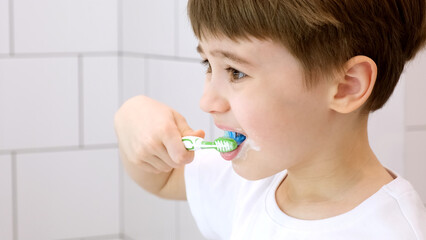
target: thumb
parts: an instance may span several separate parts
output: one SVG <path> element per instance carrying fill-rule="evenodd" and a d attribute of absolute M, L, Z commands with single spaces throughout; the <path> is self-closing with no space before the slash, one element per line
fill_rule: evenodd
<path fill-rule="evenodd" d="M 205 132 L 202 130 L 198 130 L 194 131 L 188 124 L 186 120 L 183 116 L 178 113 L 174 111 L 174 117 L 176 124 L 176 125 L 182 136 L 195 136 L 203 138 L 205 137 Z"/>
<path fill-rule="evenodd" d="M 183 136 L 196 136 L 202 138 L 206 137 L 205 136 L 205 132 L 203 130 L 199 129 L 200 130 L 189 130 L 183 133 Z"/>

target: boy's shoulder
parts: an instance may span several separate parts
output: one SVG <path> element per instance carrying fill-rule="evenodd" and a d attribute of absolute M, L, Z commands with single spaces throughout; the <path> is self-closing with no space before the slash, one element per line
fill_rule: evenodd
<path fill-rule="evenodd" d="M 419 195 L 409 181 L 408 181 L 400 176 L 398 176 L 395 180 L 384 186 L 383 189 L 390 197 L 390 201 L 384 205 L 385 209 L 381 209 L 388 212 L 386 217 L 390 219 L 400 218 L 401 221 L 405 223 L 408 229 L 411 229 L 416 236 L 416 239 L 426 239 L 426 209 Z"/>

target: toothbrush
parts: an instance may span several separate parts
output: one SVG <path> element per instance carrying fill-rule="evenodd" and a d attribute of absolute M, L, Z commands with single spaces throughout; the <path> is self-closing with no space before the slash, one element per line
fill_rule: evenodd
<path fill-rule="evenodd" d="M 220 137 L 216 139 L 212 142 L 205 141 L 202 138 L 193 136 L 187 136 L 182 138 L 182 142 L 184 143 L 186 149 L 190 151 L 193 151 L 203 149 L 215 149 L 220 152 L 223 153 L 230 152 L 236 149 L 238 146 L 237 142 L 234 139 L 226 137 Z"/>

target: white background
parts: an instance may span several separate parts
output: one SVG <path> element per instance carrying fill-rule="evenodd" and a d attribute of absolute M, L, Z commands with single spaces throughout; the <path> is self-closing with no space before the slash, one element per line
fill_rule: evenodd
<path fill-rule="evenodd" d="M 187 203 L 161 200 L 146 193 L 135 185 L 123 172 L 118 156 L 112 116 L 124 100 L 139 94 L 145 94 L 168 104 L 183 114 L 194 129 L 205 129 L 209 138 L 222 134 L 213 128 L 210 118 L 199 110 L 198 103 L 202 91 L 203 71 L 195 50 L 196 44 L 186 17 L 186 0 L 16 0 L 0 0 L 0 240 L 71 239 L 130 239 L 177 240 L 202 239 L 190 214 Z M 384 109 L 373 114 L 370 121 L 371 143 L 382 163 L 410 180 L 426 203 L 426 53 L 422 52 L 407 68 L 393 96 Z"/>

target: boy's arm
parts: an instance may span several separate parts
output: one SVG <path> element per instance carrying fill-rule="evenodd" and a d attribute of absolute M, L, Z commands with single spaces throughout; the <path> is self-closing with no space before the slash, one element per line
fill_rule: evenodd
<path fill-rule="evenodd" d="M 121 108 L 117 111 L 115 118 L 115 128 L 118 139 L 120 154 L 124 166 L 127 172 L 136 183 L 149 192 L 161 197 L 171 199 L 186 199 L 186 195 L 184 179 L 184 166 L 192 161 L 194 157 L 194 153 L 186 150 L 181 140 L 182 136 L 195 136 L 204 137 L 204 133 L 202 130 L 194 131 L 188 125 L 184 117 L 166 105 L 144 96 L 137 96 L 125 102 Z"/>
<path fill-rule="evenodd" d="M 127 172 L 132 179 L 141 187 L 147 191 L 153 194 L 162 198 L 174 200 L 186 200 L 186 195 L 184 175 L 184 167 L 176 168 L 171 170 L 171 172 L 161 173 L 153 173 L 145 172 L 141 167 L 126 160 L 123 160 L 123 164 Z"/>

